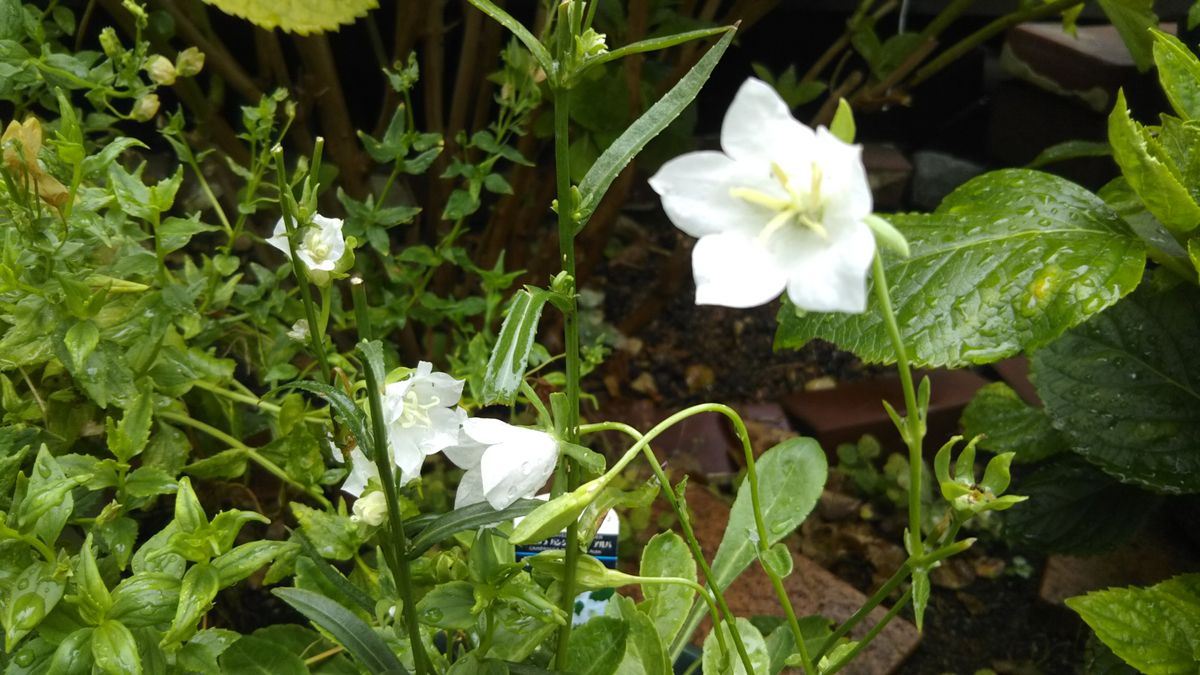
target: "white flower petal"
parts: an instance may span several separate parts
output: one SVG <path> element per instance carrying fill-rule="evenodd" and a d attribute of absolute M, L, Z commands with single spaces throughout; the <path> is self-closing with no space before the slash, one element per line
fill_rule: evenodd
<path fill-rule="evenodd" d="M 796 307 L 807 311 L 860 313 L 866 310 L 866 279 L 875 251 L 874 236 L 865 224 L 859 222 L 831 230 L 838 233 L 823 247 L 802 246 L 788 247 L 787 254 L 792 257 L 787 285 L 788 297 Z"/>
<path fill-rule="evenodd" d="M 485 501 L 482 479 L 482 471 L 476 467 L 465 472 L 461 479 L 457 489 L 454 509 L 457 509 Z"/>
<path fill-rule="evenodd" d="M 458 444 L 460 438 L 459 434 L 465 411 L 455 410 L 444 408 L 432 408 L 427 411 L 430 419 L 430 424 L 421 435 L 418 444 L 424 454 L 429 455 L 437 453 L 447 447 Z"/>
<path fill-rule="evenodd" d="M 361 495 L 369 481 L 373 478 L 378 479 L 378 470 L 374 463 L 367 458 L 360 448 L 355 448 L 350 452 L 351 470 L 341 490 L 357 497 Z"/>
<path fill-rule="evenodd" d="M 482 457 L 480 465 L 483 489 L 488 502 L 497 510 L 505 509 L 519 498 L 531 496 L 543 486 L 554 470 L 558 455 L 556 442 L 549 435 L 539 432 L 531 432 L 538 434 L 538 438 L 523 439 L 519 442 L 505 443 L 489 447 Z"/>
<path fill-rule="evenodd" d="M 734 233 L 723 233 L 702 237 L 693 250 L 693 270 L 696 286 L 696 304 L 709 304 L 740 308 L 757 306 L 770 301 L 784 290 L 788 277 L 769 251 L 755 239 Z"/>
<path fill-rule="evenodd" d="M 442 451 L 444 455 L 460 468 L 468 470 L 479 466 L 483 454 L 487 446 L 472 440 L 463 433 L 458 443 L 445 447 Z"/>
<path fill-rule="evenodd" d="M 493 445 L 503 443 L 513 439 L 515 431 L 519 431 L 520 429 L 498 419 L 486 418 L 469 418 L 462 423 L 463 431 L 470 439 L 485 445 Z"/>
<path fill-rule="evenodd" d="M 277 223 L 270 238 L 265 239 L 265 243 L 283 252 L 290 261 L 291 255 L 290 248 L 288 242 L 285 223 L 282 216 Z"/>
<path fill-rule="evenodd" d="M 403 485 L 418 477 L 424 460 L 425 454 L 418 444 L 420 431 L 396 426 L 388 428 L 388 443 L 393 463 L 400 471 L 400 484 Z"/>
<path fill-rule="evenodd" d="M 661 197 L 664 209 L 672 223 L 690 236 L 699 237 L 732 229 L 759 228 L 768 221 L 772 214 L 770 210 L 732 196 L 729 192 L 736 188 L 750 188 L 773 194 L 782 192 L 770 178 L 769 167 L 763 167 L 759 171 L 745 164 L 739 164 L 720 152 L 705 151 L 686 154 L 666 162 L 648 182 Z"/>
<path fill-rule="evenodd" d="M 813 138 L 813 131 L 793 118 L 787 105 L 771 86 L 756 78 L 749 78 L 739 89 L 724 118 L 721 131 L 721 144 L 723 151 L 736 161 L 761 165 L 765 171 L 772 161 L 783 162 L 794 156 L 807 154 Z"/>
<path fill-rule="evenodd" d="M 437 372 L 422 372 L 422 366 L 433 367 L 427 362 L 421 362 L 418 367 L 418 372 L 411 377 L 412 387 L 424 405 L 434 404 L 445 407 L 451 407 L 458 404 L 466 381 L 454 378 L 448 374 Z"/>
<path fill-rule="evenodd" d="M 862 161 L 862 146 L 844 143 L 825 128 L 821 127 L 817 130 L 814 152 L 822 171 L 821 190 L 825 220 L 860 222 L 873 211 L 873 199 L 867 174 Z"/>

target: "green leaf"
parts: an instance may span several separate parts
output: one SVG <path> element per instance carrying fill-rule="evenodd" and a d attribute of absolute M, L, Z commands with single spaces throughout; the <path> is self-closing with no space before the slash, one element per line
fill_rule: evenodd
<path fill-rule="evenodd" d="M 372 673 L 406 672 L 393 652 L 378 634 L 358 616 L 339 604 L 316 593 L 296 588 L 277 588 L 272 592 L 334 637 L 364 666 Z"/>
<path fill-rule="evenodd" d="M 1200 663 L 1200 574 L 1187 574 L 1178 576 L 1148 588 L 1107 589 L 1068 599 L 1066 604 L 1081 616 L 1101 640 L 1118 656 L 1141 672 L 1151 675 L 1195 674 Z"/>
<path fill-rule="evenodd" d="M 488 404 L 501 402 L 512 404 L 524 378 L 529 356 L 535 342 L 538 325 L 543 308 L 550 295 L 543 289 L 521 289 L 514 295 L 496 343 L 489 358 L 485 371 L 481 402 Z"/>
<path fill-rule="evenodd" d="M 829 130 L 836 138 L 848 144 L 853 143 L 856 135 L 856 127 L 852 109 L 849 104 L 844 98 L 840 98 L 838 102 L 838 106 L 830 125 Z"/>
<path fill-rule="evenodd" d="M 120 462 L 128 463 L 130 459 L 141 453 L 148 443 L 153 411 L 152 399 L 153 393 L 148 380 L 141 380 L 139 384 L 139 393 L 125 410 L 120 422 L 114 424 L 111 417 L 106 420 L 108 448 Z"/>
<path fill-rule="evenodd" d="M 1041 409 L 1034 408 L 1025 403 L 1015 391 L 1005 383 L 997 382 L 982 387 L 964 410 L 961 421 L 965 437 L 985 436 L 978 444 L 980 448 L 996 454 L 1014 452 L 1016 462 L 1036 462 L 1068 450 L 1069 445 L 1064 437 L 1054 429 L 1049 419 Z"/>
<path fill-rule="evenodd" d="M 238 478 L 245 474 L 248 458 L 247 454 L 244 450 L 233 448 L 218 453 L 185 466 L 182 470 L 192 476 L 205 479 L 227 479 Z"/>
<path fill-rule="evenodd" d="M 921 570 L 914 570 L 912 574 L 911 596 L 913 600 L 914 622 L 918 631 L 923 631 L 923 620 L 926 608 L 927 608 L 931 589 L 929 575 L 927 571 Z"/>
<path fill-rule="evenodd" d="M 933 214 L 891 215 L 890 220 L 907 237 L 913 254 L 905 259 L 885 259 L 893 306 L 911 358 L 919 365 L 955 367 L 992 362 L 1051 341 L 1066 330 L 1116 302 L 1140 283 L 1145 261 L 1144 245 L 1112 210 L 1091 192 L 1050 174 L 1024 170 L 1002 170 L 979 176 L 955 190 Z M 872 363 L 894 362 L 894 349 L 872 291 L 866 314 L 799 314 L 790 304 L 781 309 L 775 347 L 797 348 L 820 336 Z"/>
<path fill-rule="evenodd" d="M 289 542 L 266 540 L 256 540 L 235 547 L 212 560 L 211 564 L 218 572 L 220 588 L 225 588 L 246 578 L 276 558 L 279 554 L 296 545 Z"/>
<path fill-rule="evenodd" d="M 787 664 L 787 660 L 798 652 L 794 637 L 788 625 L 781 621 L 779 626 L 769 633 L 765 640 L 770 659 L 769 675 L 777 675 Z M 798 618 L 798 623 L 809 654 L 816 654 L 818 650 L 832 633 L 829 619 L 816 615 Z"/>
<path fill-rule="evenodd" d="M 37 627 L 41 622 L 57 605 L 64 593 L 69 568 L 49 562 L 34 562 L 14 577 L 9 577 L 8 596 L 0 609 L 0 621 L 5 631 L 5 651 L 10 654 L 22 639 Z"/>
<path fill-rule="evenodd" d="M 58 537 L 74 509 L 74 500 L 70 492 L 75 486 L 86 482 L 88 475 L 67 477 L 59 463 L 50 453 L 46 445 L 41 444 L 29 480 L 28 489 L 24 497 L 14 510 L 22 531 L 32 531 L 45 542 L 56 542 Z"/>
<path fill-rule="evenodd" d="M 149 466 L 143 465 L 128 474 L 125 484 L 126 493 L 131 496 L 138 497 L 150 497 L 173 492 L 177 490 L 177 483 L 170 473 L 156 466 Z"/>
<path fill-rule="evenodd" d="M 520 499 L 504 510 L 496 511 L 488 504 L 484 502 L 457 509 L 438 516 L 413 537 L 409 546 L 410 557 L 417 558 L 433 546 L 460 532 L 493 526 L 526 515 L 544 503 L 540 501 L 531 499 Z"/>
<path fill-rule="evenodd" d="M 1069 140 L 1050 146 L 1037 155 L 1026 167 L 1032 169 L 1037 169 L 1050 164 L 1081 158 L 1112 156 L 1111 146 L 1106 142 L 1079 140 Z"/>
<path fill-rule="evenodd" d="M 466 581 L 451 581 L 435 587 L 417 602 L 417 614 L 421 623 L 443 629 L 452 630 L 467 630 L 473 627 L 476 621 L 472 608 L 475 604 L 474 587 Z"/>
<path fill-rule="evenodd" d="M 357 529 L 347 516 L 315 509 L 293 501 L 291 508 L 306 537 L 314 543 L 319 554 L 327 559 L 348 560 L 353 556 L 362 542 L 357 533 Z"/>
<path fill-rule="evenodd" d="M 218 657 L 242 636 L 235 632 L 222 629 L 211 628 L 199 632 L 184 644 L 177 654 L 177 661 L 179 666 L 195 672 L 221 672 Z"/>
<path fill-rule="evenodd" d="M 54 653 L 47 671 L 47 675 L 87 675 L 93 672 L 93 657 L 91 645 L 91 638 L 95 628 L 88 626 L 76 630 L 68 635 L 58 646 Z"/>
<path fill-rule="evenodd" d="M 617 49 L 599 54 L 586 60 L 581 71 L 592 66 L 620 59 L 630 55 L 662 50 L 688 42 L 714 36 L 730 30 L 728 27 L 717 27 L 689 31 L 661 37 L 650 38 L 626 45 Z"/>
<path fill-rule="evenodd" d="M 1022 478 L 1014 490 L 1030 498 L 1008 511 L 1004 520 L 1006 536 L 1018 544 L 1031 547 L 1042 552 L 1087 555 L 1108 551 L 1132 539 L 1160 499 L 1141 489 L 1119 483 L 1095 467 L 1077 458 L 1068 457 L 1040 466 L 1031 474 Z"/>
<path fill-rule="evenodd" d="M 312 561 L 314 570 L 322 577 L 326 583 L 335 589 L 356 605 L 361 610 L 370 614 L 374 612 L 375 606 L 375 600 L 359 587 L 353 584 L 339 571 L 326 561 L 304 534 L 297 530 L 293 532 L 293 537 L 300 545 L 304 555 Z"/>
<path fill-rule="evenodd" d="M 623 658 L 615 671 L 616 675 L 667 675 L 671 673 L 664 645 L 668 644 L 661 640 L 654 624 L 649 617 L 637 608 L 632 599 L 614 593 L 606 607 L 606 615 L 625 620 L 629 629 Z"/>
<path fill-rule="evenodd" d="M 827 474 L 826 457 L 815 439 L 801 437 L 786 440 L 765 452 L 757 461 L 757 469 L 762 515 L 768 534 L 768 547 L 780 541 L 802 523 L 815 505 L 824 487 Z M 723 538 L 711 565 L 712 581 L 720 588 L 726 588 L 756 557 L 757 536 L 749 484 L 744 481 L 738 491 Z"/>
<path fill-rule="evenodd" d="M 1200 208 L 1180 180 L 1178 172 L 1157 139 L 1145 128 L 1131 118 L 1122 91 L 1108 120 L 1109 141 L 1112 146 L 1114 158 L 1128 182 L 1148 210 L 1172 232 L 1181 233 L 1193 230 L 1200 221 Z"/>
<path fill-rule="evenodd" d="M 1200 371 L 1200 300 L 1192 288 L 1181 286 L 1164 293 L 1145 288 L 1034 354 L 1031 368 L 1035 385 L 1055 428 L 1067 435 L 1074 450 L 1116 478 L 1164 493 L 1200 492 L 1200 385 L 1194 378 Z"/>
<path fill-rule="evenodd" d="M 1158 68 L 1158 74 L 1161 85 L 1176 114 L 1185 119 L 1200 119 L 1200 61 L 1176 36 L 1154 29 L 1153 34 L 1154 38 L 1153 51 L 1154 60 Z"/>
<path fill-rule="evenodd" d="M 318 395 L 328 402 L 340 421 L 348 427 L 360 446 L 371 449 L 373 436 L 370 434 L 366 415 L 345 392 L 335 387 L 314 381 L 303 380 L 294 382 L 278 387 L 274 392 L 290 388 L 300 389 Z"/>
<path fill-rule="evenodd" d="M 204 0 L 226 13 L 239 17 L 269 31 L 276 28 L 302 35 L 338 30 L 343 24 L 349 24 L 366 15 L 369 10 L 375 9 L 378 5 L 376 0 Z"/>
<path fill-rule="evenodd" d="M 1150 29 L 1158 26 L 1158 19 L 1153 10 L 1154 0 L 1098 0 L 1099 5 L 1118 32 L 1132 56 L 1139 70 L 1146 71 L 1152 64 L 1152 50 L 1153 38 L 1150 33 Z"/>
<path fill-rule="evenodd" d="M 194 235 L 206 232 L 220 231 L 219 227 L 203 223 L 199 219 L 200 215 L 198 211 L 188 218 L 169 217 L 163 220 L 157 231 L 161 249 L 163 253 L 170 253 L 183 248 L 188 245 Z"/>
<path fill-rule="evenodd" d="M 109 619 L 98 625 L 91 635 L 91 648 L 96 667 L 106 673 L 113 675 L 142 675 L 142 665 L 133 635 L 125 625 L 118 621 Z"/>
<path fill-rule="evenodd" d="M 649 584 L 641 587 L 645 600 L 642 607 L 652 620 L 662 642 L 668 645 L 672 643 L 686 620 L 688 611 L 695 597 L 694 590 L 683 585 Z M 676 533 L 667 530 L 651 538 L 642 550 L 639 575 L 645 577 L 675 577 L 696 581 L 697 577 L 696 564 L 687 543 Z"/>
<path fill-rule="evenodd" d="M 509 30 L 528 49 L 540 66 L 551 83 L 556 82 L 558 75 L 555 61 L 543 44 L 518 21 L 502 9 L 489 0 L 469 0 L 470 3 Z"/>
<path fill-rule="evenodd" d="M 704 641 L 703 650 L 703 670 L 704 674 L 722 675 L 752 675 L 769 672 L 770 666 L 770 658 L 765 640 L 756 627 L 748 620 L 738 616 L 735 622 L 736 628 L 744 643 L 753 673 L 747 674 L 744 666 L 735 647 L 728 623 L 722 622 L 719 629 L 725 636 L 729 661 L 725 662 L 720 650 L 715 631 L 711 631 Z"/>
<path fill-rule="evenodd" d="M 309 670 L 301 658 L 273 641 L 245 635 L 223 651 L 218 659 L 221 673 L 236 673 L 240 675 L 307 675 Z"/>
<path fill-rule="evenodd" d="M 108 613 L 108 618 L 120 621 L 127 626 L 135 628 L 160 624 L 168 624 L 174 616 L 179 601 L 180 579 L 169 574 L 146 572 L 123 579 L 112 592 L 113 604 Z"/>
<path fill-rule="evenodd" d="M 580 201 L 576 206 L 576 231 L 582 229 L 615 178 L 650 141 L 657 136 L 694 100 L 719 60 L 731 43 L 736 31 L 730 28 L 724 37 L 714 45 L 708 51 L 683 78 L 610 144 L 588 170 L 579 184 Z"/>
<path fill-rule="evenodd" d="M 77 370 L 82 369 L 100 341 L 99 329 L 92 320 L 82 320 L 71 326 L 64 335 L 63 342 L 72 367 Z"/>
<path fill-rule="evenodd" d="M 569 672 L 573 675 L 613 675 L 623 659 L 630 626 L 625 620 L 608 616 L 597 616 L 572 631 L 569 638 L 568 653 Z"/>
<path fill-rule="evenodd" d="M 179 596 L 179 602 L 169 630 L 162 639 L 161 646 L 169 647 L 180 642 L 193 634 L 197 623 L 208 612 L 219 589 L 220 579 L 218 572 L 210 563 L 200 563 L 189 568 L 182 578 Z"/>

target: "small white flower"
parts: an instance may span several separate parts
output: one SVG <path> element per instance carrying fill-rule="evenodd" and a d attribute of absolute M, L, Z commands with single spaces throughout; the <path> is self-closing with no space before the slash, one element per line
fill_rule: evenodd
<path fill-rule="evenodd" d="M 173 63 L 168 59 L 161 55 L 155 55 L 146 60 L 144 67 L 147 72 L 150 79 L 155 83 L 161 85 L 170 85 L 174 83 L 176 79 L 176 69 Z"/>
<path fill-rule="evenodd" d="M 421 361 L 412 375 L 404 380 L 386 385 L 383 397 L 384 418 L 387 428 L 389 448 L 393 462 L 401 471 L 401 484 L 405 484 L 418 476 L 425 457 L 457 443 L 461 426 L 466 417 L 466 412 L 457 406 L 465 383 L 446 374 L 432 371 L 432 363 Z"/>
<path fill-rule="evenodd" d="M 345 241 L 342 235 L 343 220 L 334 218 L 330 218 L 314 213 L 311 224 L 298 225 L 297 255 L 310 271 L 333 271 L 345 252 Z M 266 239 L 266 243 L 280 250 L 290 259 L 291 254 L 288 242 L 285 222 L 281 217 L 274 229 L 272 237 Z"/>
<path fill-rule="evenodd" d="M 295 341 L 303 343 L 309 339 L 309 327 L 306 319 L 300 319 L 295 322 L 290 330 L 286 333 L 287 337 Z"/>
<path fill-rule="evenodd" d="M 797 308 L 813 311 L 864 312 L 866 305 L 866 276 L 875 252 L 875 240 L 864 220 L 872 212 L 872 197 L 858 146 L 846 144 L 821 127 L 814 131 L 792 117 L 786 104 L 770 86 L 752 77 L 742 85 L 726 114 L 720 135 L 723 152 L 707 151 L 689 153 L 667 162 L 650 180 L 672 222 L 684 232 L 699 239 L 692 254 L 697 303 L 745 308 L 765 304 L 785 290 Z"/>
<path fill-rule="evenodd" d="M 467 470 L 460 483 L 456 496 L 455 509 L 486 500 L 496 511 L 506 508 L 520 498 L 532 496 L 542 487 L 553 472 L 559 455 L 557 442 L 551 435 L 536 430 L 513 426 L 499 420 L 483 418 L 466 419 L 462 424 L 463 438 L 458 445 L 444 448 L 445 455 L 459 467 Z"/>
<path fill-rule="evenodd" d="M 342 488 L 343 491 L 356 497 L 360 496 L 369 482 L 373 479 L 378 483 L 379 477 L 377 466 L 356 446 L 350 452 L 350 472 Z"/>
<path fill-rule="evenodd" d="M 349 520 L 356 523 L 360 522 L 370 526 L 378 526 L 386 519 L 386 499 L 382 491 L 373 491 L 365 496 L 355 500 L 353 507 L 353 514 Z"/>

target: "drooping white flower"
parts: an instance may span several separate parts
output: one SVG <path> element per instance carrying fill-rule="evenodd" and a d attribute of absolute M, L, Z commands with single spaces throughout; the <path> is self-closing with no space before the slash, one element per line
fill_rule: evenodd
<path fill-rule="evenodd" d="M 425 457 L 457 443 L 461 427 L 467 413 L 457 405 L 462 393 L 464 382 L 443 373 L 433 372 L 431 363 L 422 361 L 412 375 L 401 381 L 386 385 L 383 397 L 383 412 L 387 429 L 389 450 L 393 462 L 400 470 L 401 485 L 417 477 Z"/>
<path fill-rule="evenodd" d="M 332 272 L 345 252 L 345 242 L 342 232 L 343 220 L 335 218 L 330 218 L 314 213 L 311 224 L 297 224 L 298 231 L 297 255 L 310 271 Z M 285 221 L 281 217 L 274 229 L 272 237 L 264 240 L 270 245 L 280 250 L 290 259 L 291 254 L 287 238 Z"/>
<path fill-rule="evenodd" d="M 496 511 L 506 508 L 520 498 L 532 496 L 543 486 L 554 470 L 559 455 L 557 441 L 545 432 L 510 425 L 500 420 L 473 417 L 464 421 L 462 426 L 463 436 L 460 444 L 444 448 L 445 455 L 458 466 L 466 470 L 457 491 L 455 505 L 456 509 L 486 500 Z"/>
<path fill-rule="evenodd" d="M 864 219 L 872 213 L 872 197 L 861 157 L 861 147 L 844 143 L 822 126 L 815 131 L 792 118 L 787 105 L 769 85 L 752 77 L 742 85 L 727 112 L 721 131 L 721 151 L 690 152 L 666 163 L 650 180 L 672 222 L 686 233 L 699 239 L 692 254 L 697 303 L 744 308 L 764 304 L 785 290 L 797 308 L 814 311 L 863 312 L 866 306 L 866 276 L 875 252 L 875 239 Z"/>

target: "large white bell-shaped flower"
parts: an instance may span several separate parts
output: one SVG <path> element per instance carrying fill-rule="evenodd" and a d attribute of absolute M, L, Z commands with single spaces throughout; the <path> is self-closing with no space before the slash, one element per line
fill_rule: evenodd
<path fill-rule="evenodd" d="M 554 471 L 559 455 L 557 441 L 545 432 L 510 425 L 500 420 L 481 418 L 472 418 L 464 421 L 462 426 L 463 436 L 459 444 L 444 448 L 445 455 L 459 467 L 466 469 L 456 495 L 455 509 L 486 500 L 496 511 L 506 508 L 520 498 L 532 496 L 542 487 Z"/>

